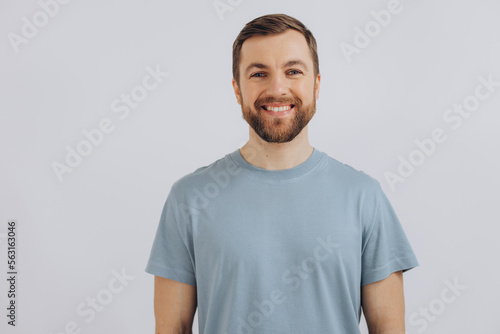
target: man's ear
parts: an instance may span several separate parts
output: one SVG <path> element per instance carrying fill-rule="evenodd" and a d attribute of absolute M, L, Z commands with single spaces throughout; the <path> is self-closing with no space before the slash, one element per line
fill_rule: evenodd
<path fill-rule="evenodd" d="M 234 78 L 232 79 L 232 83 L 234 91 L 237 101 L 237 103 L 241 105 L 241 93 L 239 88 Z"/>
<path fill-rule="evenodd" d="M 319 97 L 319 93 L 320 83 L 321 76 L 319 73 L 316 79 L 315 98 L 317 101 Z"/>

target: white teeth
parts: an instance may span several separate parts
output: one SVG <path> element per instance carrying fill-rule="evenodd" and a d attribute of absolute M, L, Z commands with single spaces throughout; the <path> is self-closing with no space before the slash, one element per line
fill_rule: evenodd
<path fill-rule="evenodd" d="M 266 106 L 265 108 L 270 111 L 277 112 L 283 111 L 291 109 L 291 106 L 277 107 Z"/>

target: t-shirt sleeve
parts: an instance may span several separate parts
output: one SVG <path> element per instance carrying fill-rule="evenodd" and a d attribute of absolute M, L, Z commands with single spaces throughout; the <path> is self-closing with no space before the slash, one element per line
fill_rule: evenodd
<path fill-rule="evenodd" d="M 194 254 L 192 244 L 192 235 L 187 219 L 180 219 L 177 211 L 177 207 L 174 196 L 174 188 L 172 188 L 164 205 L 153 243 L 148 262 L 145 271 L 148 273 L 196 286 Z"/>
<path fill-rule="evenodd" d="M 366 237 L 363 238 L 362 259 L 362 269 L 361 286 L 368 284 L 384 279 L 394 272 L 401 270 L 405 272 L 419 265 L 418 261 L 396 214 L 386 195 L 377 180 L 376 184 L 374 204 L 375 208 L 372 215 L 373 219 L 371 225 L 368 227 Z"/>

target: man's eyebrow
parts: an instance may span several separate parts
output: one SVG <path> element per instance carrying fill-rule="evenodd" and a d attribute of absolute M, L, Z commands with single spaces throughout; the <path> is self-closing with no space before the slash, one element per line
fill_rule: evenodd
<path fill-rule="evenodd" d="M 290 60 L 282 66 L 284 67 L 282 68 L 290 67 L 295 65 L 299 65 L 303 67 L 307 72 L 308 68 L 305 63 L 301 60 L 296 59 L 298 60 Z M 269 68 L 269 66 L 262 63 L 255 62 L 248 65 L 245 71 L 245 75 L 253 68 L 265 69 Z"/>
<path fill-rule="evenodd" d="M 298 60 L 291 60 L 287 62 L 284 66 L 285 67 L 290 67 L 295 65 L 299 65 L 303 67 L 307 72 L 308 68 L 305 63 L 301 60 L 297 59 Z"/>

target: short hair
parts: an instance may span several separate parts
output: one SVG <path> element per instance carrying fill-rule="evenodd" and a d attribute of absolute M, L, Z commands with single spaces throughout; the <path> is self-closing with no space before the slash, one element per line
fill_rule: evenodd
<path fill-rule="evenodd" d="M 233 76 L 239 87 L 239 81 L 240 77 L 239 68 L 241 57 L 241 50 L 243 42 L 252 36 L 260 36 L 275 35 L 283 33 L 289 29 L 293 29 L 299 32 L 304 36 L 309 47 L 313 63 L 315 78 L 319 73 L 319 63 L 316 40 L 310 30 L 300 21 L 286 14 L 268 14 L 254 19 L 246 24 L 233 43 L 233 67 L 232 65 Z"/>

